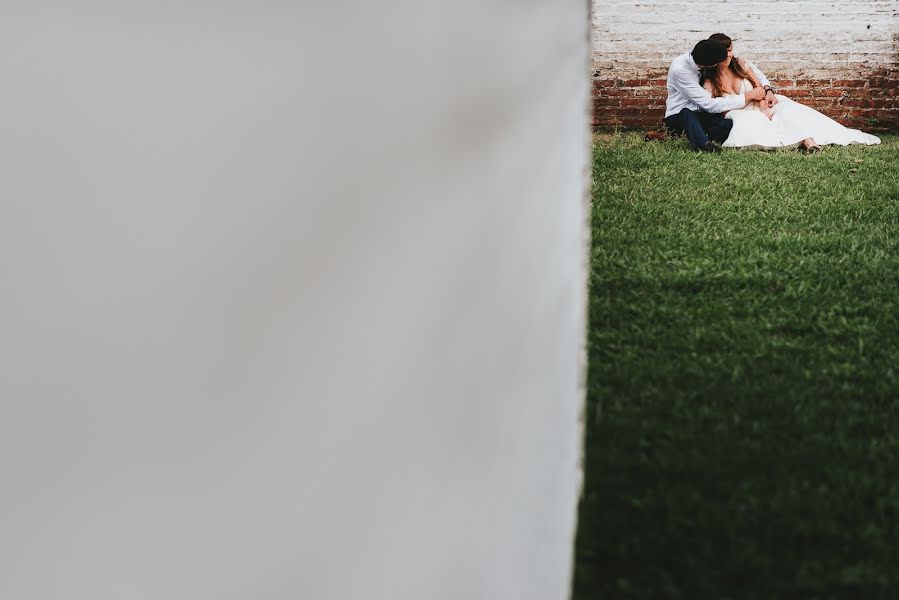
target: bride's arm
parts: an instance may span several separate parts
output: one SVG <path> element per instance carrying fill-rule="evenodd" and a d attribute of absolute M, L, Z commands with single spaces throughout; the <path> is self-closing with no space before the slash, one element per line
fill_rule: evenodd
<path fill-rule="evenodd" d="M 765 75 L 755 64 L 748 60 L 743 58 L 738 58 L 739 62 L 742 67 L 751 71 L 759 83 L 759 85 L 765 88 L 767 92 L 770 87 L 770 98 L 767 93 L 765 99 L 770 107 L 777 104 L 778 100 L 769 80 Z"/>
<path fill-rule="evenodd" d="M 770 82 L 768 78 L 758 68 L 755 64 L 748 60 L 743 58 L 739 59 L 740 64 L 744 69 L 748 69 L 753 73 L 759 83 L 762 87 L 766 86 L 770 86 Z"/>

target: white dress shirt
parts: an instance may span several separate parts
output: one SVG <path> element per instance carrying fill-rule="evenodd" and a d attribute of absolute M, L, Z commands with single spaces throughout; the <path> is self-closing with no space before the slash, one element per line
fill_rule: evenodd
<path fill-rule="evenodd" d="M 744 94 L 725 97 L 713 98 L 710 93 L 699 84 L 700 69 L 696 64 L 689 51 L 675 58 L 669 69 L 667 80 L 668 98 L 667 96 L 665 117 L 677 114 L 685 108 L 695 111 L 702 111 L 712 113 L 722 113 L 745 106 L 746 102 Z M 747 61 L 748 65 L 759 80 L 762 85 L 768 85 L 769 81 L 753 64 Z"/>

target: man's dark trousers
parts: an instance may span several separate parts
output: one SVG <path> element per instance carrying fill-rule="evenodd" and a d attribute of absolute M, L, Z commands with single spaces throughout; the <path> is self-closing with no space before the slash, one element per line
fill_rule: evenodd
<path fill-rule="evenodd" d="M 726 140 L 733 126 L 733 122 L 729 119 L 725 119 L 723 114 L 716 114 L 699 111 L 693 111 L 685 107 L 678 114 L 670 116 L 664 119 L 666 127 L 672 135 L 685 133 L 693 148 L 697 150 L 703 149 L 710 140 L 722 143 Z"/>

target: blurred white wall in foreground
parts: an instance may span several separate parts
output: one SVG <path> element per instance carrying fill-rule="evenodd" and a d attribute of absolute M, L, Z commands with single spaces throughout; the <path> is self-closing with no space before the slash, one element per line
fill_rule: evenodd
<path fill-rule="evenodd" d="M 579 470 L 580 355 L 585 311 L 583 204 L 587 147 L 587 1 L 535 1 L 289 2 L 6 0 L 0 22 L 0 516 L 0 598 L 9 600 L 548 599 L 568 597 Z"/>

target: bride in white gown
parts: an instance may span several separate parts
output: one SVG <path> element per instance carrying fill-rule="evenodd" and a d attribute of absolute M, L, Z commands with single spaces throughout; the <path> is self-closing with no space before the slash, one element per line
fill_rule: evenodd
<path fill-rule="evenodd" d="M 737 147 L 763 149 L 786 148 L 799 148 L 809 152 L 814 152 L 829 144 L 846 145 L 855 143 L 871 145 L 880 143 L 880 138 L 855 129 L 849 129 L 821 113 L 777 93 L 775 105 L 771 106 L 764 100 L 750 102 L 742 109 L 729 111 L 724 117 L 733 120 L 733 127 L 722 147 Z M 745 60 L 733 57 L 731 40 L 722 34 L 715 34 L 728 49 L 728 58 L 715 68 L 703 70 L 703 85 L 714 96 L 739 95 L 759 85 L 756 75 Z"/>

